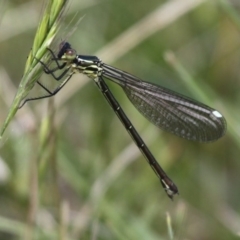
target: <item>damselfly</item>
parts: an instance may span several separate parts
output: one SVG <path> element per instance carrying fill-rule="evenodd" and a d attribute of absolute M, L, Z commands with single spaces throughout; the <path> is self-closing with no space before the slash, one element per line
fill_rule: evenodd
<path fill-rule="evenodd" d="M 170 132 L 178 136 L 189 140 L 203 142 L 210 142 L 218 139 L 223 136 L 226 130 L 226 122 L 224 118 L 218 111 L 207 106 L 201 103 L 167 89 L 151 83 L 145 82 L 134 76 L 125 72 L 103 63 L 98 57 L 94 56 L 78 55 L 68 42 L 61 42 L 60 49 L 57 55 L 50 49 L 48 49 L 52 56 L 51 60 L 56 63 L 56 67 L 51 69 L 44 63 L 39 60 L 43 67 L 46 74 L 52 75 L 55 80 L 60 81 L 61 79 L 61 84 L 52 92 L 40 82 L 36 81 L 48 94 L 41 97 L 26 99 L 21 106 L 23 106 L 27 101 L 50 97 L 59 92 L 75 73 L 81 73 L 86 75 L 94 81 L 134 141 L 158 177 L 168 196 L 171 198 L 178 193 L 177 187 L 160 166 L 138 133 L 122 109 L 106 84 L 104 78 L 108 79 L 121 86 L 129 99 L 138 110 L 150 121 L 158 127 L 162 129 Z M 56 71 L 63 69 L 60 75 L 56 77 Z"/>

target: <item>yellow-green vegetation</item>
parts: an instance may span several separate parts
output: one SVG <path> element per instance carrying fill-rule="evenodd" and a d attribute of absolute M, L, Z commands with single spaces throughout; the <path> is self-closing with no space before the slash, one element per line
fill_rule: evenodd
<path fill-rule="evenodd" d="M 240 167 L 240 110 L 239 86 L 240 74 L 240 6 L 237 0 L 171 0 L 167 1 L 151 0 L 146 1 L 132 0 L 110 1 L 85 0 L 59 1 L 20 1 L 0 2 L 0 126 L 4 133 L 0 142 L 0 239 L 59 239 L 63 240 L 92 239 L 110 240 L 115 239 L 145 240 L 174 239 L 215 240 L 238 239 L 239 229 L 240 188 L 238 187 Z M 180 195 L 172 201 L 167 197 L 158 180 L 133 142 L 94 84 L 84 76 L 76 74 L 64 88 L 53 98 L 29 102 L 18 110 L 21 101 L 31 90 L 36 80 L 40 77 L 47 84 L 55 80 L 43 73 L 41 65 L 35 59 L 50 60 L 46 50 L 52 43 L 53 50 L 57 51 L 56 45 L 51 42 L 60 42 L 67 39 L 80 54 L 97 56 L 105 62 L 147 81 L 153 82 L 193 98 L 216 109 L 224 115 L 228 124 L 227 134 L 216 142 L 204 144 L 187 141 L 157 129 L 152 125 L 133 107 L 120 88 L 109 83 L 112 91 L 156 158 L 179 188 Z M 79 25 L 74 23 L 83 18 Z"/>

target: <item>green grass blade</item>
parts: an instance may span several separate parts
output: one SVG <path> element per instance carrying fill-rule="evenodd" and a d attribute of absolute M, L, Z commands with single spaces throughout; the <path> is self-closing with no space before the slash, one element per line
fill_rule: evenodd
<path fill-rule="evenodd" d="M 50 45 L 54 39 L 58 31 L 60 24 L 61 17 L 66 6 L 69 0 L 54 0 L 52 1 L 46 1 L 46 6 L 43 14 L 42 19 L 39 24 L 35 37 L 32 49 L 28 57 L 25 67 L 24 74 L 21 81 L 16 95 L 11 106 L 7 117 L 1 129 L 0 134 L 0 139 L 4 132 L 16 113 L 21 102 L 28 94 L 33 87 L 35 83 L 39 78 L 43 70 L 38 66 L 37 67 L 37 62 L 36 58 L 40 59 L 46 56 L 47 49 Z"/>

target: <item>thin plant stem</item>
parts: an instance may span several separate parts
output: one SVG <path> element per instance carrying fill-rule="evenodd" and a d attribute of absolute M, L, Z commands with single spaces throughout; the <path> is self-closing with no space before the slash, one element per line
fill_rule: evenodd
<path fill-rule="evenodd" d="M 27 95 L 41 75 L 43 71 L 41 67 L 37 63 L 37 59 L 42 59 L 44 56 L 48 61 L 49 57 L 47 53 L 47 49 L 51 44 L 55 37 L 58 31 L 60 26 L 60 22 L 63 12 L 66 8 L 68 0 L 54 0 L 50 1 L 45 1 L 46 6 L 41 20 L 38 27 L 33 44 L 32 48 L 28 56 L 25 67 L 24 74 L 20 83 L 18 90 L 11 106 L 9 112 L 0 132 L 0 139 L 19 108 L 21 102 Z"/>

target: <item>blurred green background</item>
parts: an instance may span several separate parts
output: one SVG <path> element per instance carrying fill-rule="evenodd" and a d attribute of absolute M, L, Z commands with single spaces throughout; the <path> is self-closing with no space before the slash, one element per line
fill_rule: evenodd
<path fill-rule="evenodd" d="M 196 240 L 223 239 L 239 239 L 240 233 L 240 113 L 239 107 L 240 67 L 240 0 L 174 0 L 170 1 L 148 0 L 123 0 L 119 1 L 73 0 L 66 12 L 58 40 L 64 39 L 74 25 L 70 23 L 72 18 L 78 19 L 84 17 L 69 40 L 74 48 L 81 54 L 96 55 L 107 63 L 141 78 L 158 84 L 193 98 L 215 108 L 225 116 L 228 124 L 228 130 L 225 136 L 216 142 L 205 144 L 190 142 L 157 129 L 137 112 L 119 87 L 109 84 L 114 94 L 156 158 L 179 188 L 180 195 L 171 201 L 160 186 L 159 181 L 131 139 L 94 84 L 81 75 L 74 76 L 65 88 L 53 99 L 30 102 L 19 110 L 0 143 L 0 239 L 105 239 L 192 239 Z M 0 125 L 4 122 L 22 76 L 24 68 L 44 6 L 43 1 L 0 1 Z M 48 81 L 52 81 L 48 76 L 42 75 Z"/>

